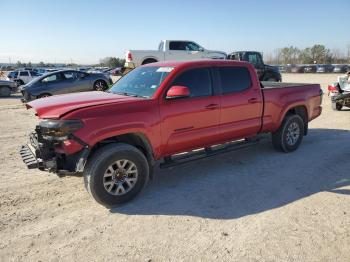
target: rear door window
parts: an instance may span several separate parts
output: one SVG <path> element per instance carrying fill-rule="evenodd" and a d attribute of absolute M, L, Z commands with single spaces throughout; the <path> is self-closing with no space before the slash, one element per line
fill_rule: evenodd
<path fill-rule="evenodd" d="M 186 50 L 186 42 L 180 41 L 171 41 L 169 44 L 169 50 L 179 50 L 183 51 Z"/>
<path fill-rule="evenodd" d="M 61 76 L 59 72 L 58 74 L 56 74 L 50 75 L 46 77 L 43 80 L 42 78 L 42 82 L 47 83 L 49 83 L 59 81 L 61 80 Z"/>
<path fill-rule="evenodd" d="M 29 76 L 29 75 L 28 71 L 21 71 L 20 74 L 20 76 Z"/>
<path fill-rule="evenodd" d="M 208 96 L 212 95 L 212 87 L 211 74 L 209 69 L 207 68 L 199 68 L 195 69 L 192 69 L 185 72 L 179 75 L 174 81 L 172 85 L 173 86 L 177 85 L 180 86 L 185 86 L 189 88 L 190 92 L 190 97 L 195 97 Z"/>
<path fill-rule="evenodd" d="M 76 79 L 77 77 L 77 76 L 76 72 L 70 71 L 66 72 L 63 73 L 63 74 L 66 80 L 67 79 Z"/>
<path fill-rule="evenodd" d="M 218 70 L 220 78 L 221 84 L 222 93 L 224 94 L 231 93 L 240 92 L 250 88 L 251 84 L 251 77 L 249 72 L 247 68 L 245 67 L 219 67 Z"/>

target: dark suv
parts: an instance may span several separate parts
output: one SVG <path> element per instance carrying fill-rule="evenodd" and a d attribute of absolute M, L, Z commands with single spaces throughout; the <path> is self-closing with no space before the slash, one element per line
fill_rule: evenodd
<path fill-rule="evenodd" d="M 238 52 L 233 52 L 228 55 L 228 59 L 231 60 L 245 61 L 249 62 L 253 64 L 257 72 L 260 81 L 268 81 L 281 82 L 282 80 L 280 72 L 278 67 L 268 65 L 264 64 L 261 53 L 254 51 L 236 51 Z"/>

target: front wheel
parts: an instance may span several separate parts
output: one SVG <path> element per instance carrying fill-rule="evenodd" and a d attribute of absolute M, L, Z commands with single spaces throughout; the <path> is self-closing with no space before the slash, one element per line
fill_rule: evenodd
<path fill-rule="evenodd" d="M 303 119 L 298 115 L 287 115 L 283 121 L 280 127 L 276 132 L 272 133 L 272 142 L 275 149 L 288 153 L 293 151 L 297 149 L 302 141 L 304 133 L 305 125 Z"/>
<path fill-rule="evenodd" d="M 99 148 L 88 161 L 87 165 L 84 171 L 84 179 L 85 187 L 97 202 L 109 208 L 129 201 L 139 194 L 148 182 L 149 174 L 149 168 L 147 160 L 143 153 L 136 148 L 130 145 L 122 143 L 115 143 Z"/>
<path fill-rule="evenodd" d="M 340 111 L 342 109 L 342 105 L 338 103 L 334 102 L 332 102 L 332 109 L 338 111 Z"/>

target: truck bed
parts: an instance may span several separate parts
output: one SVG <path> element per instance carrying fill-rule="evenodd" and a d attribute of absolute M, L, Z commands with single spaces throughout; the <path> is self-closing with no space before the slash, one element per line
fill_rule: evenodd
<path fill-rule="evenodd" d="M 262 131 L 276 131 L 280 124 L 279 122 L 281 117 L 286 113 L 282 110 L 291 106 L 293 107 L 298 106 L 295 102 L 305 106 L 308 121 L 310 121 L 320 114 L 319 107 L 322 99 L 320 85 L 318 84 L 292 83 L 274 82 L 261 82 L 262 86 L 262 92 L 264 100 L 263 126 Z"/>
<path fill-rule="evenodd" d="M 295 88 L 299 87 L 314 86 L 314 84 L 304 83 L 293 83 L 279 82 L 275 82 L 261 81 L 261 85 L 262 84 L 264 89 L 268 89 L 285 88 L 290 88 L 295 87 Z"/>

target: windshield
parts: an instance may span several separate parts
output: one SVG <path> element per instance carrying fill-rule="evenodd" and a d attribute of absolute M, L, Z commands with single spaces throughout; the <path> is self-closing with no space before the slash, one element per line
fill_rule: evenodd
<path fill-rule="evenodd" d="M 155 92 L 164 80 L 168 75 L 174 68 L 172 67 L 140 67 L 133 70 L 129 73 L 123 77 L 112 86 L 109 92 L 117 94 L 150 98 Z"/>

